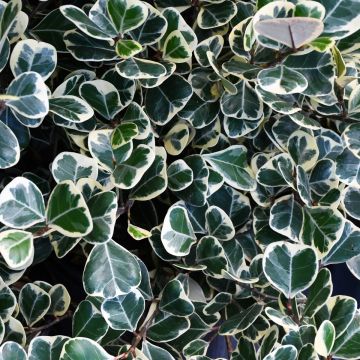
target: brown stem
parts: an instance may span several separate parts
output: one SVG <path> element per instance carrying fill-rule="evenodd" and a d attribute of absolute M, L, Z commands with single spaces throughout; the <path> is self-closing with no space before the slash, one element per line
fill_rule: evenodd
<path fill-rule="evenodd" d="M 225 336 L 226 343 L 227 349 L 227 351 L 230 359 L 232 353 L 234 350 L 233 345 L 231 341 L 231 336 L 227 336 L 229 335 Z"/>
<path fill-rule="evenodd" d="M 73 312 L 69 311 L 61 317 L 54 318 L 56 319 L 52 321 L 51 322 L 38 327 L 33 328 L 29 327 L 26 332 L 28 334 L 37 333 L 47 329 L 60 322 L 71 317 Z"/>
<path fill-rule="evenodd" d="M 146 336 L 147 331 L 155 317 L 158 313 L 158 308 L 156 308 L 153 313 L 149 318 L 141 327 L 139 330 L 139 332 L 135 333 L 135 336 L 131 346 L 126 352 L 115 357 L 114 358 L 113 360 L 118 360 L 125 359 L 127 358 L 129 354 L 131 354 L 135 355 L 135 353 L 136 349 L 139 344 Z"/>

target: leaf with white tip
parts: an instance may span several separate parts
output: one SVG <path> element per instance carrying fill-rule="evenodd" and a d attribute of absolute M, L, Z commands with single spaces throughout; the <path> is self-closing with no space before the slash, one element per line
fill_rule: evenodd
<path fill-rule="evenodd" d="M 92 340 L 85 338 L 78 337 L 78 338 L 71 339 L 65 342 L 62 349 L 59 360 L 85 360 L 95 358 L 98 360 L 112 360 L 115 358 L 106 352 L 98 343 Z"/>
<path fill-rule="evenodd" d="M 224 241 L 230 240 L 234 237 L 235 233 L 235 229 L 233 224 L 230 218 L 220 207 L 214 206 L 210 206 L 207 210 L 205 214 L 205 218 L 206 222 L 205 225 L 207 230 L 209 234 L 215 237 L 219 240 Z"/>

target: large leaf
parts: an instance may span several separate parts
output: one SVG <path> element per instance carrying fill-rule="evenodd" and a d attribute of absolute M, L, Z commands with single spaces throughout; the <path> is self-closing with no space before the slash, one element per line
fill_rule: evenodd
<path fill-rule="evenodd" d="M 134 256 L 128 251 L 111 239 L 107 243 L 95 245 L 90 253 L 85 266 L 83 277 L 84 289 L 89 295 L 110 298 L 129 293 L 139 285 L 141 280 L 141 274 L 140 267 Z"/>
<path fill-rule="evenodd" d="M 98 343 L 92 340 L 85 338 L 76 338 L 66 341 L 62 349 L 59 360 L 86 360 L 91 358 L 95 358 L 98 360 L 112 360 L 114 357 L 106 352 Z"/>
<path fill-rule="evenodd" d="M 283 242 L 277 242 L 269 245 L 266 249 L 263 260 L 263 267 L 264 273 L 273 286 L 279 290 L 288 298 L 292 298 L 298 293 L 308 288 L 315 280 L 318 268 L 317 256 L 313 249 L 309 246 L 294 244 Z"/>

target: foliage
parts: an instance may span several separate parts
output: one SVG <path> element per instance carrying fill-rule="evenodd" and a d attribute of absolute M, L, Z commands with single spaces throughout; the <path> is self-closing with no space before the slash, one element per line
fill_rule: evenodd
<path fill-rule="evenodd" d="M 28 360 L 140 359 L 144 360 L 179 359 L 206 360 L 210 341 L 218 335 L 226 338 L 230 360 L 360 359 L 360 314 L 355 298 L 334 294 L 329 264 L 346 263 L 351 272 L 360 280 L 360 83 L 360 0 L 247 0 L 166 0 L 28 1 L 0 1 L 0 277 L 0 358 Z"/>

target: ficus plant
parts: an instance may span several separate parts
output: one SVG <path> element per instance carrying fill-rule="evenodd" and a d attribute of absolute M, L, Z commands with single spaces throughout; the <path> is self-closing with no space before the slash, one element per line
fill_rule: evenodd
<path fill-rule="evenodd" d="M 224 337 L 229 360 L 323 360 L 360 358 L 360 315 L 356 298 L 334 294 L 330 265 L 345 263 L 355 277 L 360 279 L 360 0 L 153 0 L 47 0 L 0 1 L 0 360 L 145 360 L 210 360 L 209 347 L 215 337 Z"/>

